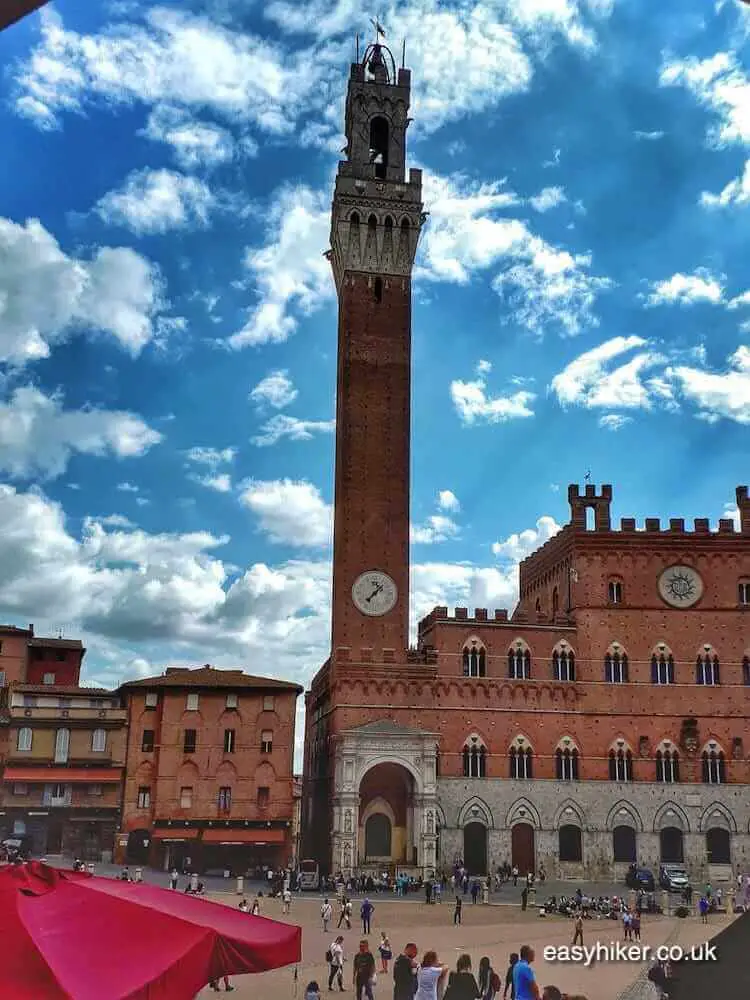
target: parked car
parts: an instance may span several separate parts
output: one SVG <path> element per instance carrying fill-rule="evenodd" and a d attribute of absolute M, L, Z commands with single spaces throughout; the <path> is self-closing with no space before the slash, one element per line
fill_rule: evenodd
<path fill-rule="evenodd" d="M 686 866 L 678 864 L 661 864 L 659 871 L 659 883 L 662 888 L 672 892 L 682 892 L 689 886 L 689 879 Z"/>
<path fill-rule="evenodd" d="M 655 889 L 655 879 L 651 870 L 641 867 L 632 866 L 629 870 L 626 877 L 626 885 L 632 889 L 643 889 L 652 893 Z"/>

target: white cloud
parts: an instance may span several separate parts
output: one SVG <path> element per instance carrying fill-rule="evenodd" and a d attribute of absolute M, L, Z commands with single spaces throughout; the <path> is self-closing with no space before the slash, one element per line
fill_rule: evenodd
<path fill-rule="evenodd" d="M 726 185 L 718 195 L 708 192 L 703 192 L 701 196 L 701 203 L 705 206 L 711 208 L 722 208 L 731 205 L 745 205 L 750 203 L 750 158 L 745 163 L 742 175 Z"/>
<path fill-rule="evenodd" d="M 525 558 L 530 555 L 561 530 L 561 526 L 550 516 L 545 515 L 539 518 L 534 529 L 527 529 L 519 533 L 512 534 L 505 540 L 501 542 L 495 542 L 492 546 L 492 553 L 502 562 L 509 562 L 516 566 Z"/>
<path fill-rule="evenodd" d="M 441 510 L 456 512 L 460 510 L 460 502 L 454 493 L 449 490 L 441 490 L 438 494 L 438 505 Z"/>
<path fill-rule="evenodd" d="M 323 60 L 314 60 L 306 50 L 289 55 L 277 45 L 246 32 L 232 31 L 199 16 L 158 7 L 146 13 L 144 23 L 120 23 L 107 26 L 101 33 L 85 35 L 64 28 L 61 18 L 49 9 L 41 15 L 41 42 L 17 73 L 17 110 L 44 128 L 56 127 L 61 113 L 83 112 L 88 105 L 104 102 L 114 106 L 130 106 L 139 102 L 209 110 L 232 121 L 252 123 L 272 134 L 289 131 L 300 109 L 308 104 L 311 95 L 319 95 L 326 70 Z"/>
<path fill-rule="evenodd" d="M 642 372 L 664 360 L 662 356 L 647 349 L 647 341 L 637 336 L 613 338 L 579 356 L 552 379 L 550 388 L 562 406 L 579 405 L 589 408 L 603 407 L 608 408 L 648 408 L 650 404 L 649 388 L 641 379 Z M 611 362 L 638 348 L 643 348 L 628 362 L 613 368 Z"/>
<path fill-rule="evenodd" d="M 139 487 L 126 481 L 118 484 L 116 488 L 117 490 L 122 492 L 137 493 L 139 492 Z"/>
<path fill-rule="evenodd" d="M 36 220 L 28 220 L 24 226 L 0 217 L 0 360 L 18 364 L 48 357 L 52 346 L 69 337 L 75 330 L 102 331 L 114 337 L 124 349 L 136 356 L 154 336 L 154 320 L 161 307 L 161 283 L 157 267 L 129 248 L 98 248 L 89 261 L 65 255 L 53 236 Z"/>
<path fill-rule="evenodd" d="M 567 197 L 562 187 L 556 186 L 543 188 L 536 196 L 529 198 L 529 202 L 537 212 L 544 213 L 561 204 L 567 201 Z"/>
<path fill-rule="evenodd" d="M 181 108 L 166 106 L 157 106 L 150 114 L 145 128 L 141 134 L 154 141 L 169 145 L 179 166 L 186 170 L 194 170 L 200 168 L 213 168 L 231 161 L 240 152 L 247 156 L 257 155 L 257 145 L 249 137 L 238 144 L 229 130 L 213 122 L 200 121 Z"/>
<path fill-rule="evenodd" d="M 683 395 L 692 401 L 697 408 L 699 417 L 712 423 L 722 419 L 728 419 L 744 425 L 750 424 L 750 348 L 742 344 L 728 359 L 728 370 L 719 374 L 686 366 L 677 366 L 670 370 L 669 374 L 678 384 Z"/>
<path fill-rule="evenodd" d="M 222 449 L 218 449 L 211 447 L 196 446 L 190 449 L 186 453 L 186 457 L 189 462 L 205 466 L 214 469 L 223 464 L 230 463 L 235 459 L 237 451 L 236 448 L 230 447 Z"/>
<path fill-rule="evenodd" d="M 332 507 L 324 501 L 318 489 L 308 482 L 285 479 L 273 481 L 250 480 L 242 484 L 240 502 L 254 514 L 258 521 L 260 530 L 266 534 L 272 542 L 302 547 L 322 547 L 330 544 L 332 533 Z"/>
<path fill-rule="evenodd" d="M 287 370 L 275 370 L 266 375 L 252 390 L 249 396 L 250 400 L 261 407 L 267 405 L 277 409 L 281 409 L 291 404 L 298 397 L 298 392 L 290 378 Z"/>
<path fill-rule="evenodd" d="M 701 60 L 695 57 L 690 57 L 684 60 L 669 60 L 663 65 L 660 76 L 662 86 L 682 86 L 689 90 L 701 104 L 713 111 L 717 117 L 716 125 L 709 131 L 709 139 L 718 146 L 736 142 L 750 144 L 750 81 L 734 53 L 721 52 L 709 58 Z"/>
<path fill-rule="evenodd" d="M 650 307 L 666 304 L 692 305 L 697 302 L 706 302 L 719 305 L 723 300 L 724 290 L 724 276 L 717 277 L 705 268 L 699 268 L 692 274 L 676 273 L 668 279 L 652 284 L 652 291 L 645 303 Z"/>
<path fill-rule="evenodd" d="M 455 538 L 459 535 L 460 529 L 453 519 L 443 514 L 430 515 L 421 525 L 412 525 L 410 529 L 410 539 L 413 544 L 434 544 Z"/>
<path fill-rule="evenodd" d="M 333 297 L 334 288 L 330 265 L 323 254 L 330 241 L 330 196 L 321 192 L 315 192 L 303 185 L 295 187 L 286 186 L 277 191 L 267 217 L 267 236 L 265 246 L 259 249 L 248 248 L 245 255 L 245 266 L 253 281 L 258 298 L 243 328 L 229 338 L 228 343 L 232 349 L 284 341 L 296 330 L 298 320 L 289 313 L 292 305 L 306 315 Z"/>
<path fill-rule="evenodd" d="M 208 224 L 210 212 L 217 204 L 211 191 L 203 181 L 171 170 L 144 168 L 133 172 L 127 177 L 122 188 L 108 192 L 100 199 L 95 208 L 98 215 L 109 224 L 125 226 L 139 235 L 161 233 L 174 229 L 203 226 Z"/>
<path fill-rule="evenodd" d="M 598 422 L 600 427 L 607 430 L 616 431 L 632 422 L 632 417 L 620 414 L 610 413 L 612 414 L 605 414 L 600 417 Z"/>
<path fill-rule="evenodd" d="M 728 304 L 728 308 L 731 310 L 744 307 L 750 307 L 750 289 L 731 299 Z"/>
<path fill-rule="evenodd" d="M 487 395 L 487 383 L 485 375 L 489 370 L 480 363 L 475 380 L 469 381 L 453 380 L 450 387 L 451 398 L 461 421 L 468 425 L 478 422 L 503 423 L 513 419 L 533 417 L 534 413 L 530 406 L 536 398 L 535 394 L 524 390 L 520 390 L 508 396 L 492 397 Z"/>
<path fill-rule="evenodd" d="M 261 428 L 259 433 L 250 440 L 257 446 L 262 447 L 273 446 L 283 439 L 297 441 L 310 440 L 316 433 L 332 433 L 335 428 L 335 420 L 320 421 L 306 420 L 283 414 L 277 414 L 269 419 Z"/>
<path fill-rule="evenodd" d="M 232 489 L 232 481 L 231 476 L 227 473 L 219 473 L 215 475 L 201 476 L 194 477 L 194 481 L 208 488 L 221 493 L 229 493 Z"/>
<path fill-rule="evenodd" d="M 662 139 L 665 133 L 659 130 L 647 131 L 635 130 L 634 135 L 638 140 L 647 141 L 656 141 Z"/>
<path fill-rule="evenodd" d="M 64 410 L 60 396 L 47 396 L 37 388 L 27 386 L 15 389 L 9 401 L 0 404 L 0 469 L 14 478 L 53 478 L 63 474 L 73 453 L 100 456 L 110 454 L 118 458 L 129 458 L 142 455 L 162 439 L 162 435 L 149 427 L 140 417 L 125 411 L 109 411 L 100 409 Z"/>

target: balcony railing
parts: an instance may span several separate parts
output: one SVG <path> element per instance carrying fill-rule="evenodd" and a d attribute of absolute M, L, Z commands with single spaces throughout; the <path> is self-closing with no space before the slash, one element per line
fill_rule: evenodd
<path fill-rule="evenodd" d="M 54 795 L 48 792 L 44 792 L 42 799 L 42 805 L 44 806 L 53 808 L 58 807 L 69 807 L 71 804 L 72 798 L 70 790 L 61 796 Z"/>

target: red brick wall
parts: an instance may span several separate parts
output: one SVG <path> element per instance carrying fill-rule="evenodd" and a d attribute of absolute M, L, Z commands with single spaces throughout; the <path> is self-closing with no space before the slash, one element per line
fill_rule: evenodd
<path fill-rule="evenodd" d="M 43 684 L 44 674 L 54 674 L 56 685 L 76 686 L 79 682 L 82 654 L 80 650 L 32 647 L 29 651 L 29 657 L 26 678 L 26 682 L 30 684 Z"/>
<path fill-rule="evenodd" d="M 6 685 L 16 682 L 21 682 L 25 680 L 25 673 L 28 635 L 9 635 L 0 633 L 0 670 L 5 671 L 5 681 Z"/>
<path fill-rule="evenodd" d="M 340 295 L 339 322 L 334 548 L 333 647 L 349 646 L 357 659 L 361 647 L 405 649 L 408 639 L 410 367 L 411 286 L 408 278 L 382 277 L 382 301 L 376 302 L 373 275 L 347 273 Z M 351 598 L 351 586 L 359 574 L 374 567 L 388 572 L 399 588 L 399 600 L 394 610 L 380 619 L 367 618 L 354 608 Z"/>

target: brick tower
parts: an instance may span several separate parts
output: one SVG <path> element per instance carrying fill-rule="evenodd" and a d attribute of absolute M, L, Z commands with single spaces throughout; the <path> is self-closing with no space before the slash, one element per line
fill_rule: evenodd
<path fill-rule="evenodd" d="M 346 650 L 345 659 L 361 661 L 363 648 L 379 659 L 386 648 L 401 656 L 408 645 L 411 307 L 411 274 L 422 221 L 421 171 L 412 168 L 406 178 L 405 156 L 410 94 L 410 70 L 396 67 L 389 49 L 376 43 L 368 47 L 362 60 L 351 65 L 346 104 L 346 160 L 339 164 L 332 209 L 331 260 L 339 301 L 332 632 L 332 659 L 335 664 L 339 650 Z"/>

